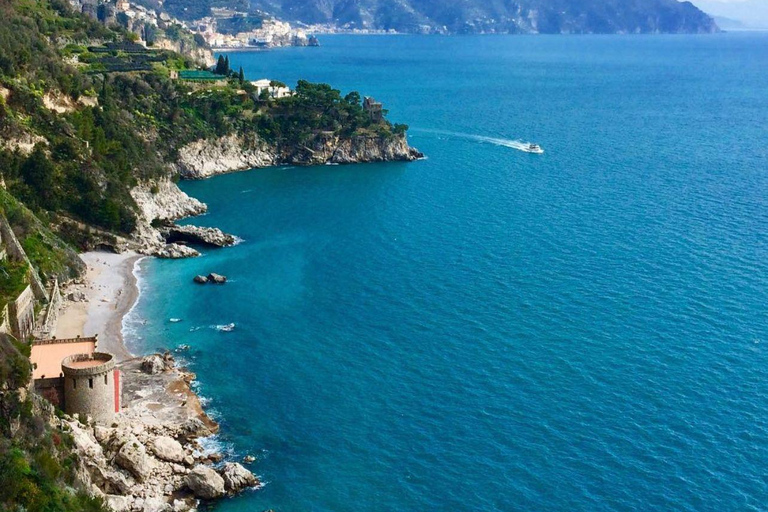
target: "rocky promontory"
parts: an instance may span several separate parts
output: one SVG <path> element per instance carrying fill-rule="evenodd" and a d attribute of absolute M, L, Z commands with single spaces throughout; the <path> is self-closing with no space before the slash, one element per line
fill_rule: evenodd
<path fill-rule="evenodd" d="M 79 486 L 90 494 L 103 497 L 114 512 L 175 512 L 196 510 L 200 502 L 238 493 L 245 488 L 259 486 L 259 481 L 250 471 L 238 463 L 230 461 L 221 463 L 221 455 L 204 450 L 198 439 L 214 434 L 219 428 L 203 411 L 197 397 L 189 388 L 194 375 L 176 368 L 172 356 L 156 354 L 122 363 L 121 368 L 124 378 L 124 407 L 112 425 L 94 425 L 86 418 L 72 418 L 65 416 L 58 421 L 60 427 L 71 435 L 78 455 L 76 472 Z"/>
<path fill-rule="evenodd" d="M 346 164 L 391 161 L 412 161 L 423 157 L 422 153 L 408 145 L 405 135 L 393 135 L 385 136 L 363 135 L 344 138 L 337 135 L 320 133 L 309 144 L 279 147 L 261 140 L 254 136 L 231 135 L 211 140 L 198 140 L 179 149 L 179 157 L 174 168 L 185 179 L 201 179 L 220 174 L 250 169 L 279 165 L 320 165 L 330 163 Z"/>
<path fill-rule="evenodd" d="M 173 224 L 173 225 L 161 228 L 160 231 L 167 243 L 186 243 L 196 245 L 201 245 L 215 247 L 228 247 L 234 245 L 237 240 L 233 235 L 227 234 L 217 228 L 192 226 L 188 225 L 181 226 Z"/>

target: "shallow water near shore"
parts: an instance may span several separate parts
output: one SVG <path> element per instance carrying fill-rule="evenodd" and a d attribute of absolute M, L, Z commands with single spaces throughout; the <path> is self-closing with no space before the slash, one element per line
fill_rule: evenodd
<path fill-rule="evenodd" d="M 497 510 L 761 510 L 768 500 L 765 462 L 768 458 L 768 155 L 765 120 L 768 104 L 768 37 L 764 33 L 698 37 L 322 37 L 321 47 L 228 55 L 235 69 L 242 64 L 248 77 L 329 82 L 346 92 L 355 89 L 384 102 L 393 121 L 411 124 L 411 142 L 429 157 L 422 162 L 259 170 L 181 184 L 185 191 L 209 204 L 211 213 L 188 222 L 219 227 L 244 239 L 240 245 L 184 261 L 141 260 L 140 300 L 124 325 L 129 349 L 139 352 L 189 345 L 178 353 L 198 375 L 200 391 L 222 427 L 218 442 L 234 456 L 256 455 L 252 469 L 267 483 L 263 489 L 215 505 L 216 511 Z M 228 275 L 226 286 L 194 285 L 193 276 L 213 272 Z M 541 143 L 546 153 L 536 156 L 516 150 L 513 141 Z"/>

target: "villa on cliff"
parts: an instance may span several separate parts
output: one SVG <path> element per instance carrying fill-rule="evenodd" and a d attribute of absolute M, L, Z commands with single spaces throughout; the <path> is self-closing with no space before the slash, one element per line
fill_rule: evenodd
<path fill-rule="evenodd" d="M 377 102 L 374 98 L 370 97 L 365 97 L 363 103 L 363 108 L 368 115 L 371 121 L 375 122 L 379 122 L 383 120 L 383 105 L 381 102 Z"/>
<path fill-rule="evenodd" d="M 33 340 L 30 359 L 33 364 L 33 379 L 35 391 L 54 405 L 69 414 L 77 414 L 90 417 L 98 423 L 107 424 L 113 420 L 116 413 L 120 412 L 122 384 L 120 371 L 115 366 L 114 355 L 97 351 L 98 343 L 97 337 L 78 338 Z"/>
<path fill-rule="evenodd" d="M 278 99 L 288 97 L 294 94 L 289 87 L 273 85 L 275 82 L 269 79 L 261 79 L 256 81 L 251 81 L 250 84 L 256 88 L 256 96 L 259 97 L 265 90 L 273 98 Z"/>
<path fill-rule="evenodd" d="M 116 369 L 114 355 L 98 352 L 98 342 L 97 337 L 58 339 L 53 335 L 62 301 L 57 279 L 46 288 L 6 218 L 0 214 L 0 332 L 30 343 L 30 359 L 33 369 L 32 381 L 36 392 L 69 414 L 81 414 L 101 423 L 110 423 L 120 408 L 121 385 L 120 372 Z"/>

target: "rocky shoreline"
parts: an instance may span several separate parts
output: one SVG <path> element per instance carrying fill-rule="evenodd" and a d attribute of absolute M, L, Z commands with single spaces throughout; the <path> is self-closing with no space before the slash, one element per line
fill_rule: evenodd
<path fill-rule="evenodd" d="M 83 490 L 100 497 L 116 512 L 182 512 L 196 510 L 200 501 L 213 500 L 261 485 L 257 477 L 238 462 L 223 462 L 220 454 L 205 452 L 198 439 L 215 434 L 219 427 L 205 412 L 190 385 L 196 376 L 176 366 L 170 354 L 123 360 L 119 366 L 123 376 L 123 406 L 114 423 L 108 426 L 93 425 L 88 418 L 55 417 L 51 414 L 51 421 L 71 435 L 78 455 L 77 479 Z M 342 141 L 335 137 L 325 137 L 312 148 L 301 148 L 289 154 L 282 154 L 257 141 L 247 141 L 236 135 L 213 141 L 198 141 L 181 149 L 174 170 L 186 179 L 200 179 L 224 173 L 288 163 L 306 165 L 384 161 L 412 161 L 424 156 L 408 145 L 404 136 L 383 138 L 358 137 Z M 195 257 L 200 253 L 188 244 L 215 247 L 235 245 L 237 238 L 218 229 L 174 224 L 176 220 L 205 213 L 208 206 L 183 192 L 170 177 L 163 180 L 140 184 L 130 191 L 141 213 L 133 239 L 110 237 L 105 233 L 96 243 L 102 248 L 111 248 L 116 252 L 132 250 L 142 254 L 165 258 Z M 224 282 L 226 278 L 211 273 L 206 282 Z M 248 456 L 243 459 L 250 464 L 254 459 Z"/>
<path fill-rule="evenodd" d="M 248 469 L 236 462 L 222 462 L 221 454 L 205 452 L 198 439 L 217 433 L 218 425 L 204 413 L 198 398 L 189 386 L 195 375 L 176 366 L 171 355 L 155 355 L 123 361 L 120 366 L 124 381 L 123 393 L 124 407 L 113 424 L 108 426 L 93 425 L 88 418 L 52 417 L 61 429 L 70 434 L 78 453 L 77 480 L 82 489 L 93 495 L 102 497 L 114 512 L 187 512 L 197 510 L 200 501 L 212 500 L 238 493 L 247 488 L 258 487 L 261 483 Z"/>
<path fill-rule="evenodd" d="M 344 139 L 332 134 L 317 137 L 311 147 L 277 148 L 257 138 L 250 138 L 240 135 L 230 135 L 212 140 L 201 139 L 179 149 L 177 162 L 171 165 L 171 171 L 185 179 L 203 179 L 222 174 L 279 165 L 302 165 L 343 164 L 397 161 L 412 161 L 424 158 L 422 153 L 408 145 L 405 135 L 395 135 L 388 137 L 360 136 Z M 172 223 L 182 218 L 196 216 L 208 211 L 205 204 L 181 191 L 171 177 L 149 183 L 141 183 L 132 189 L 131 194 L 139 209 L 140 214 L 134 239 L 118 250 L 132 249 L 142 254 L 171 259 L 199 256 L 199 252 L 188 244 L 223 247 L 235 244 L 236 238 L 215 228 L 202 228 L 191 226 L 177 226 Z"/>
<path fill-rule="evenodd" d="M 406 137 L 397 135 L 388 137 L 370 136 L 358 136 L 344 139 L 332 134 L 317 137 L 311 146 L 279 148 L 258 139 L 235 135 L 231 135 L 213 140 L 199 140 L 181 148 L 174 168 L 184 179 L 202 179 L 221 174 L 257 168 L 280 165 L 303 165 L 344 164 L 395 161 L 412 161 L 422 158 L 423 154 L 408 145 Z"/>

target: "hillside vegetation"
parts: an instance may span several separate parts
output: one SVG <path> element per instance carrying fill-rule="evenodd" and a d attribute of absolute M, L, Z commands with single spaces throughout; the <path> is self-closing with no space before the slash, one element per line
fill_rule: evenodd
<path fill-rule="evenodd" d="M 319 134 L 330 132 L 345 137 L 363 133 L 386 137 L 404 132 L 404 126 L 393 127 L 388 121 L 373 122 L 364 113 L 357 93 L 346 96 L 328 86 L 301 82 L 294 97 L 278 99 L 257 92 L 240 74 L 227 72 L 218 83 L 208 86 L 170 79 L 171 70 L 195 69 L 199 64 L 174 52 L 146 49 L 127 40 L 129 34 L 119 26 L 108 27 L 70 10 L 69 4 L 62 0 L 7 0 L 0 4 L 0 171 L 10 202 L 20 202 L 46 226 L 87 225 L 129 236 L 136 228 L 138 210 L 129 192 L 137 183 L 166 178 L 180 148 L 189 142 L 236 133 L 255 136 L 278 146 L 278 150 L 293 144 L 308 143 Z M 69 240 L 82 245 L 88 236 L 59 230 Z M 48 269 L 56 274 L 63 269 Z"/>

